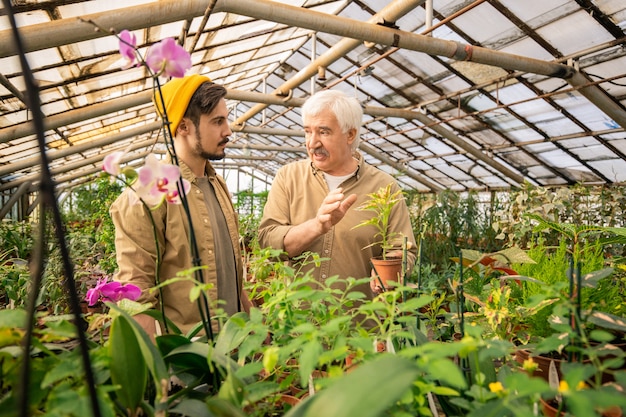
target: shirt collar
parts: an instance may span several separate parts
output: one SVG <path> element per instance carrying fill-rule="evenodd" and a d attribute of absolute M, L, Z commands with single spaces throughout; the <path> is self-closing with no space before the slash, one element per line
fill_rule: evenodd
<path fill-rule="evenodd" d="M 364 162 L 364 160 L 362 154 L 358 151 L 354 151 L 352 156 L 357 162 L 357 168 L 354 175 L 358 180 L 360 177 L 360 171 L 361 167 Z M 320 170 L 316 168 L 312 161 L 309 161 L 311 169 L 313 174 L 316 175 Z"/>

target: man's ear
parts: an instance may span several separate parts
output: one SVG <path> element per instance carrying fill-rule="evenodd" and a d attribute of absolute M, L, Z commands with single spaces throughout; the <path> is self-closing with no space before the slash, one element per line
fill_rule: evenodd
<path fill-rule="evenodd" d="M 180 122 L 177 128 L 176 132 L 174 132 L 175 136 L 178 134 L 187 134 L 189 131 L 189 126 L 190 120 L 183 118 Z"/>
<path fill-rule="evenodd" d="M 350 144 L 350 145 L 354 142 L 356 138 L 356 134 L 357 130 L 354 128 L 353 128 L 348 131 L 348 144 Z"/>

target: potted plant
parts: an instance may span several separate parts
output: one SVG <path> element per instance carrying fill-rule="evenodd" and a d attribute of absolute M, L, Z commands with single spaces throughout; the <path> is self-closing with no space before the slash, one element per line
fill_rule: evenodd
<path fill-rule="evenodd" d="M 388 288 L 388 281 L 400 282 L 403 277 L 406 268 L 403 264 L 405 257 L 403 252 L 401 256 L 397 249 L 401 244 L 406 251 L 406 245 L 401 240 L 403 236 L 401 233 L 390 231 L 389 226 L 392 213 L 395 206 L 404 199 L 401 189 L 392 193 L 392 182 L 386 186 L 380 188 L 376 191 L 367 195 L 368 199 L 355 209 L 359 211 L 371 211 L 376 214 L 353 227 L 355 228 L 369 226 L 374 226 L 376 232 L 374 236 L 375 240 L 363 249 L 379 245 L 382 251 L 380 256 L 372 257 L 370 261 L 383 289 Z"/>

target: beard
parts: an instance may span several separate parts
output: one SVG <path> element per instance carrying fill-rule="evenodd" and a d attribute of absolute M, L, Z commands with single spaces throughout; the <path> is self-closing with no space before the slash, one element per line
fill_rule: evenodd
<path fill-rule="evenodd" d="M 208 152 L 203 149 L 201 142 L 201 138 L 198 138 L 195 144 L 195 149 L 198 155 L 204 159 L 213 161 L 220 160 L 225 158 L 225 151 L 219 152 Z M 224 145 L 230 141 L 226 138 L 219 143 L 219 145 Z"/>

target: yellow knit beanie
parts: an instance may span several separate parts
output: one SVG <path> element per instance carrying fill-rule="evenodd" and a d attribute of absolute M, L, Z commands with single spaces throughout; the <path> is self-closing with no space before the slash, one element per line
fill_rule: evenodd
<path fill-rule="evenodd" d="M 210 82 L 211 78 L 201 75 L 196 74 L 184 77 L 172 79 L 160 88 L 168 119 L 170 123 L 170 132 L 174 138 L 176 130 L 182 119 L 186 111 L 192 96 L 200 85 L 205 82 Z M 154 105 L 155 104 L 160 115 L 164 115 L 162 102 L 158 89 L 153 98 Z"/>

